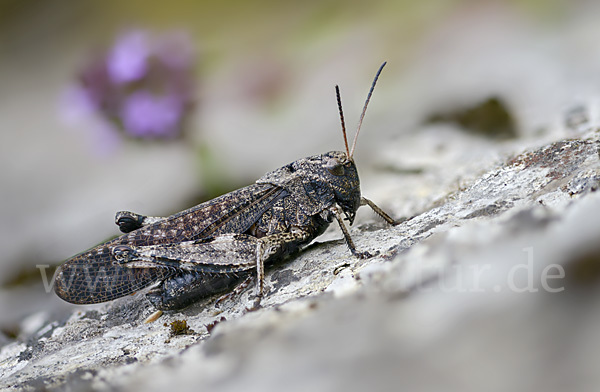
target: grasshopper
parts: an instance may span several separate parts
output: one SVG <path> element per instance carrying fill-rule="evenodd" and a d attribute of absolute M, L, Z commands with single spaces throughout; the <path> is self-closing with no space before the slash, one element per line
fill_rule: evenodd
<path fill-rule="evenodd" d="M 334 151 L 301 159 L 266 174 L 253 184 L 218 197 L 168 217 L 150 217 L 126 211 L 117 212 L 115 221 L 124 234 L 70 258 L 58 268 L 54 288 L 60 298 L 75 304 L 89 304 L 114 300 L 155 284 L 145 295 L 153 306 L 160 310 L 181 309 L 202 298 L 230 290 L 244 280 L 256 279 L 256 298 L 254 306 L 258 306 L 263 295 L 265 265 L 271 265 L 296 252 L 322 234 L 333 220 L 337 221 L 350 251 L 360 259 L 373 256 L 357 250 L 344 221 L 352 225 L 358 208 L 366 204 L 391 225 L 398 223 L 371 201 L 361 196 L 358 173 L 353 158 L 356 143 L 367 107 L 379 76 L 386 62 L 377 71 L 366 99 L 351 148 L 349 149 L 339 87 L 335 88 L 346 152 Z"/>

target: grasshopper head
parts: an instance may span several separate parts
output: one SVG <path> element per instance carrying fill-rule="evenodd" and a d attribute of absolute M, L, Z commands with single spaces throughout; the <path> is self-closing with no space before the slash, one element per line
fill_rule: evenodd
<path fill-rule="evenodd" d="M 358 126 L 351 149 L 348 145 L 339 89 L 336 85 L 336 92 L 346 152 L 333 151 L 320 155 L 307 157 L 291 163 L 265 175 L 259 179 L 256 183 L 268 183 L 286 189 L 295 200 L 304 214 L 312 216 L 321 213 L 336 204 L 341 207 L 348 221 L 352 224 L 361 201 L 360 183 L 353 155 L 361 125 L 376 82 L 382 70 L 386 63 L 383 63 L 377 72 L 370 89 L 359 120 Z"/>
<path fill-rule="evenodd" d="M 356 167 L 352 159 L 348 159 L 347 153 L 339 151 L 332 151 L 327 153 L 303 158 L 264 175 L 256 183 L 268 183 L 286 189 L 295 200 L 306 215 L 316 215 L 336 204 L 341 207 L 350 223 L 353 222 L 356 211 L 360 205 L 361 196 L 359 179 Z"/>
<path fill-rule="evenodd" d="M 330 176 L 331 186 L 333 189 L 335 200 L 343 210 L 347 220 L 352 224 L 354 220 L 356 212 L 360 205 L 361 199 L 359 180 L 355 163 L 354 164 L 353 156 L 357 140 L 366 111 L 367 107 L 380 74 L 386 63 L 385 61 L 378 70 L 373 81 L 363 108 L 351 149 L 349 149 L 339 87 L 336 84 L 335 88 L 344 141 L 346 152 L 334 151 L 323 155 L 324 167 Z"/>
<path fill-rule="evenodd" d="M 347 220 L 352 224 L 354 220 L 356 212 L 360 205 L 361 196 L 359 179 L 356 166 L 353 160 L 348 158 L 346 152 L 337 151 L 333 151 L 322 155 L 323 169 L 323 175 L 326 179 L 333 192 L 335 201 L 343 210 Z"/>

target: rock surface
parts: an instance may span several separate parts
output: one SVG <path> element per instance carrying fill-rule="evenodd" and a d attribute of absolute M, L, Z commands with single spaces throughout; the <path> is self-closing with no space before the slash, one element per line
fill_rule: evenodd
<path fill-rule="evenodd" d="M 363 102 L 367 79 L 384 58 L 389 61 L 370 106 L 356 154 L 364 194 L 394 216 L 412 218 L 390 228 L 362 208 L 351 231 L 359 249 L 380 252 L 378 256 L 364 261 L 351 257 L 336 226 L 296 257 L 268 271 L 263 309 L 248 313 L 253 288 L 217 307 L 214 297 L 145 324 L 153 309 L 141 294 L 103 305 L 72 307 L 45 293 L 36 274 L 36 286 L 0 287 L 0 390 L 134 391 L 199 390 L 351 391 L 356 390 L 506 391 L 510 390 L 595 391 L 599 389 L 600 270 L 599 113 L 600 26 L 595 2 L 559 2 L 546 9 L 538 2 L 468 2 L 454 8 L 442 1 L 446 14 L 427 2 L 402 2 L 418 6 L 415 20 L 394 2 L 383 2 L 368 12 L 344 3 L 339 7 L 357 14 L 354 20 L 327 1 L 321 11 L 301 15 L 266 4 L 241 18 L 261 27 L 258 37 L 238 18 L 218 20 L 231 42 L 217 34 L 210 45 L 199 32 L 199 42 L 217 49 L 211 71 L 203 75 L 202 115 L 192 124 L 199 138 L 245 181 L 297 158 L 322 149 L 340 148 L 333 84 L 341 83 L 348 122 L 355 120 Z M 76 7 L 55 1 L 34 12 L 0 43 L 11 42 L 0 65 L 3 99 L 0 110 L 3 168 L 0 236 L 2 252 L 0 284 L 27 265 L 54 263 L 115 232 L 111 216 L 118 208 L 157 214 L 186 203 L 199 187 L 193 151 L 170 146 L 126 146 L 113 160 L 101 161 L 81 149 L 87 129 L 68 134 L 55 116 L 56 93 L 70 80 L 79 55 L 94 39 L 80 30 L 91 22 L 109 34 L 125 19 L 96 16 L 88 3 L 65 19 Z M 271 74 L 273 63 L 287 81 L 273 100 L 256 99 L 244 85 Z M 200 16 L 217 20 L 203 5 L 189 14 L 191 26 L 203 26 Z M 134 14 L 163 15 L 149 6 L 130 8 Z M 68 44 L 57 46 L 57 30 Z M 149 171 L 142 181 L 130 181 Z"/>
<path fill-rule="evenodd" d="M 600 252 L 599 237 L 600 131 L 591 126 L 569 135 L 554 133 L 533 138 L 500 142 L 469 136 L 453 128 L 435 126 L 391 143 L 380 157 L 380 171 L 362 174 L 369 196 L 397 215 L 413 216 L 397 226 L 388 227 L 363 210 L 351 232 L 359 249 L 380 252 L 377 256 L 363 261 L 352 257 L 334 228 L 296 257 L 269 271 L 266 280 L 268 293 L 260 310 L 248 313 L 245 309 L 251 302 L 252 288 L 217 307 L 213 297 L 179 312 L 169 312 L 150 324 L 143 321 L 154 311 L 141 294 L 79 311 L 61 320 L 50 320 L 24 340 L 4 345 L 0 354 L 0 388 L 4 390 L 246 390 L 385 390 L 402 385 L 402 389 L 439 390 L 582 390 L 600 383 L 597 371 L 600 318 Z M 185 319 L 189 328 L 176 335 L 170 323 Z M 450 165 L 457 150 L 452 146 L 461 146 L 461 164 Z"/>

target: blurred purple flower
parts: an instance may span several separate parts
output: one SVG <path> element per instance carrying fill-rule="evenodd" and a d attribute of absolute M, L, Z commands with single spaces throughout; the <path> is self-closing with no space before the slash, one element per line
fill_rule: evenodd
<path fill-rule="evenodd" d="M 125 127 L 132 135 L 141 137 L 148 136 L 172 136 L 178 125 L 182 109 L 182 103 L 174 96 L 155 96 L 145 91 L 140 91 L 132 94 L 126 99 L 122 109 L 122 119 Z"/>
<path fill-rule="evenodd" d="M 65 102 L 68 106 L 66 115 L 71 118 L 86 118 L 92 121 L 104 121 L 103 129 L 120 129 L 126 135 L 133 138 L 172 138 L 181 136 L 184 121 L 193 109 L 195 87 L 193 71 L 195 53 L 189 37 L 183 33 L 174 33 L 155 36 L 147 32 L 138 30 L 127 32 L 118 38 L 112 48 L 94 59 L 80 72 L 77 86 L 73 87 Z M 73 114 L 79 110 L 79 114 Z"/>
<path fill-rule="evenodd" d="M 132 82 L 140 79 L 146 75 L 148 65 L 147 61 L 151 54 L 151 50 L 148 33 L 140 31 L 133 31 L 122 35 L 108 54 L 106 61 L 107 70 L 112 81 L 116 84 Z"/>

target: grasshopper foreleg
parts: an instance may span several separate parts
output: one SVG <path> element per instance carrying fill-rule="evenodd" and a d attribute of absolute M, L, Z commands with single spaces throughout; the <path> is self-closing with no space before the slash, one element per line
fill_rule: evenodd
<path fill-rule="evenodd" d="M 347 245 L 353 255 L 357 257 L 362 259 L 367 258 L 374 256 L 368 252 L 361 252 L 357 251 L 356 247 L 352 239 L 348 230 L 343 221 L 342 212 L 340 208 L 334 207 L 332 211 L 335 217 L 344 236 Z"/>
<path fill-rule="evenodd" d="M 370 207 L 373 211 L 384 219 L 388 224 L 392 225 L 396 225 L 400 223 L 400 221 L 397 221 L 392 218 L 379 207 L 374 203 L 370 200 L 363 197 L 361 197 L 361 206 L 366 205 Z"/>

